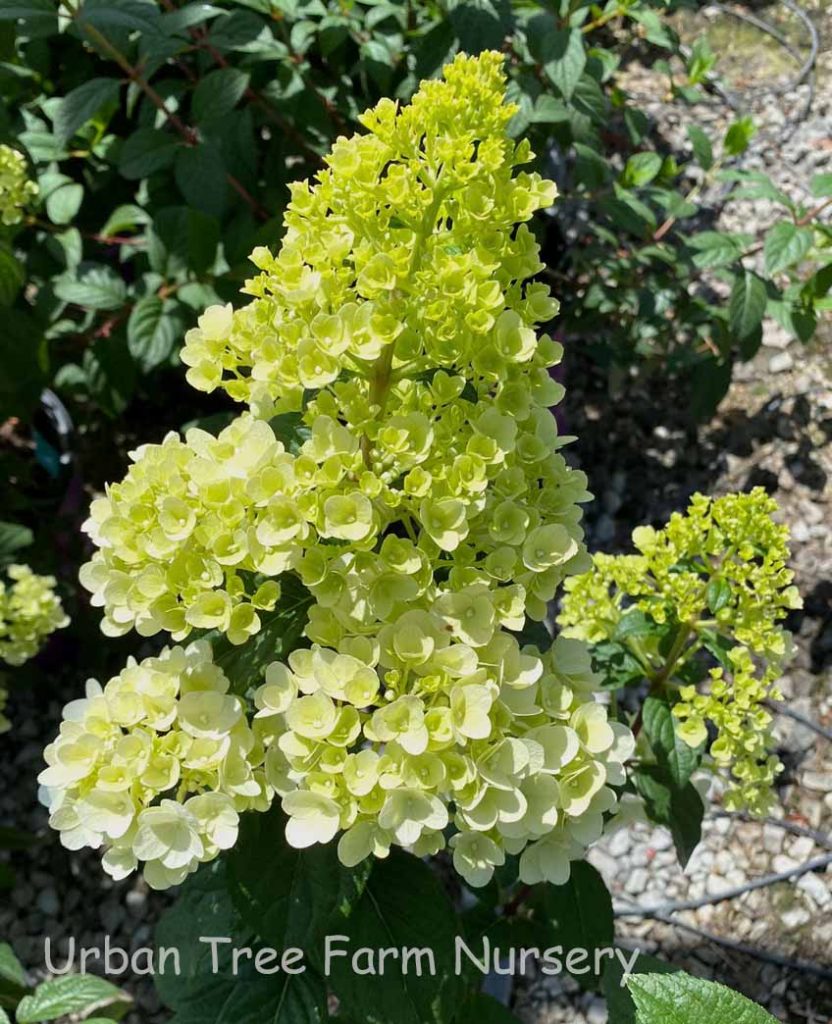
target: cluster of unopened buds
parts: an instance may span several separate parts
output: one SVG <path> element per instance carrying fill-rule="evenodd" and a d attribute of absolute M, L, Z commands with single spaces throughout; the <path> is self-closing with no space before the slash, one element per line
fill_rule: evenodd
<path fill-rule="evenodd" d="M 197 429 L 136 450 L 128 475 L 94 503 L 86 529 L 99 549 L 81 574 L 110 634 L 168 632 L 179 643 L 195 629 L 215 629 L 235 645 L 249 642 L 281 597 L 281 575 L 298 577 L 311 595 L 305 647 L 266 667 L 251 723 L 202 643 L 133 665 L 68 714 L 42 779 L 65 843 L 106 846 L 105 866 L 119 875 L 142 861 L 150 885 L 171 884 L 234 840 L 237 812 L 281 800 L 292 846 L 335 841 L 344 864 L 387 854 L 392 844 L 431 854 L 450 844 L 457 869 L 473 885 L 484 885 L 508 854 L 519 854 L 522 879 L 562 882 L 615 807 L 633 736 L 596 701 L 588 651 L 579 641 L 560 639 L 542 651 L 517 639 L 528 618 L 541 620 L 564 577 L 588 568 L 578 505 L 589 498 L 584 475 L 568 467 L 552 412 L 564 389 L 549 376 L 562 347 L 536 329 L 558 311 L 545 286 L 531 280 L 541 269 L 537 243 L 526 222 L 555 199 L 555 185 L 521 169 L 532 157 L 528 144 L 511 140 L 501 55 L 460 56 L 401 109 L 386 99 L 361 118 L 368 133 L 337 141 L 315 183 L 293 185 L 281 251 L 256 250 L 247 306 L 210 308 L 187 336 L 182 354 L 193 387 L 223 391 L 250 407 L 216 437 Z"/>
<path fill-rule="evenodd" d="M 26 208 L 38 193 L 38 184 L 30 179 L 25 158 L 21 152 L 5 144 L 0 144 L 0 225 L 12 226 L 21 222 Z"/>

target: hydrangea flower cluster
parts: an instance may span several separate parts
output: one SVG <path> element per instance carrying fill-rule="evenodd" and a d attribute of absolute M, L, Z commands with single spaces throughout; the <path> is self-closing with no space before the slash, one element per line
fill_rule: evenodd
<path fill-rule="evenodd" d="M 20 223 L 25 209 L 38 192 L 37 184 L 30 180 L 25 158 L 22 153 L 7 145 L 0 143 L 0 223 L 10 226 Z"/>
<path fill-rule="evenodd" d="M 221 388 L 249 408 L 216 438 L 198 429 L 137 450 L 127 477 L 93 505 L 86 530 L 99 548 L 80 577 L 104 612 L 105 633 L 168 631 L 181 641 L 195 628 L 219 629 L 234 644 L 245 643 L 280 597 L 280 574 L 294 572 L 314 597 L 304 634 L 312 645 L 268 666 L 252 725 L 269 795 L 278 794 L 288 818 L 287 841 L 298 847 L 336 839 L 344 864 L 386 854 L 393 843 L 427 853 L 444 847 L 449 824 L 454 863 L 471 884 L 483 885 L 508 853 L 519 853 L 523 879 L 565 881 L 570 864 L 601 832 L 634 741 L 595 700 L 589 656 L 583 644 L 561 639 L 545 654 L 516 640 L 528 616 L 540 620 L 563 578 L 588 567 L 578 505 L 589 498 L 584 475 L 567 467 L 552 407 L 563 393 L 549 373 L 562 348 L 535 328 L 558 310 L 546 287 L 530 279 L 543 267 L 527 220 L 554 199 L 554 185 L 518 168 L 533 157 L 527 144 L 511 141 L 501 55 L 486 52 L 476 59 L 461 54 L 403 110 L 386 99 L 362 117 L 367 134 L 337 141 L 316 181 L 294 185 L 280 253 L 254 252 L 259 275 L 247 283 L 248 306 L 211 307 L 187 336 L 183 355 L 191 384 L 205 391 Z M 290 439 L 283 430 L 287 420 L 301 424 Z M 170 878 L 154 866 L 154 883 Z"/>
<path fill-rule="evenodd" d="M 708 722 L 717 732 L 709 751 L 718 764 L 730 767 L 733 784 L 726 797 L 727 807 L 765 813 L 771 804 L 771 786 L 781 766 L 771 751 L 771 716 L 763 705 L 767 699 L 779 697 L 775 684 L 791 652 L 791 635 L 779 624 L 791 609 L 802 607 L 788 564 L 788 528 L 773 521 L 776 503 L 762 488 L 714 499 L 695 494 L 685 515 L 676 512 L 662 531 L 640 526 L 632 535 L 639 555 L 594 555 L 592 571 L 568 581 L 559 622 L 567 635 L 597 643 L 614 639 L 623 617 L 638 610 L 658 627 L 669 625 L 676 629 L 678 660 L 661 671 L 668 678 L 704 647 L 722 662 L 709 671 L 706 691 L 683 685 L 674 708 L 680 737 L 695 748 L 708 740 Z M 642 629 L 635 653 L 646 662 L 646 676 L 663 668 Z M 660 631 L 652 637 L 652 647 L 657 647 Z"/>
<path fill-rule="evenodd" d="M 180 882 L 201 863 L 209 861 L 236 842 L 240 810 L 268 808 L 269 804 L 262 767 L 262 753 L 247 722 L 243 700 L 228 693 L 230 682 L 213 660 L 210 644 L 200 640 L 185 648 L 175 647 L 138 663 L 133 660 L 103 687 L 90 679 L 85 697 L 66 705 L 58 737 L 44 751 L 48 767 L 39 775 L 43 801 L 50 809 L 50 825 L 59 831 L 62 844 L 70 850 L 104 847 L 103 867 L 114 879 L 124 878 L 142 862 L 144 877 L 152 888 L 163 889 Z"/>
<path fill-rule="evenodd" d="M 67 625 L 69 620 L 55 591 L 56 582 L 55 577 L 36 575 L 28 565 L 15 564 L 7 566 L 6 573 L 12 583 L 8 584 L 0 580 L 0 659 L 12 666 L 19 666 L 37 654 L 46 638 L 54 631 Z"/>

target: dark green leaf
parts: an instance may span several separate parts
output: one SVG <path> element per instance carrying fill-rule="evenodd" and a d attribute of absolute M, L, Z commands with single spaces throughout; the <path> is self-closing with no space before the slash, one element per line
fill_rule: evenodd
<path fill-rule="evenodd" d="M 75 132 L 94 116 L 103 107 L 119 98 L 120 82 L 113 78 L 93 78 L 72 90 L 61 100 L 54 117 L 53 122 L 56 136 L 63 143 L 67 142 Z"/>
<path fill-rule="evenodd" d="M 181 972 L 166 971 L 156 975 L 156 985 L 162 999 L 175 1013 L 174 1024 L 243 1024 L 265 1022 L 269 1024 L 317 1024 L 326 1019 L 326 990 L 318 974 L 305 963 L 295 962 L 293 967 L 305 966 L 304 973 L 282 972 L 268 975 L 256 970 L 253 959 L 245 956 L 240 959 L 237 975 L 233 973 L 230 946 L 258 951 L 256 936 L 240 919 L 229 894 L 224 862 L 213 862 L 188 879 L 177 902 L 162 917 L 156 929 L 156 947 L 180 950 Z M 229 938 L 231 943 L 217 944 L 217 971 L 213 969 L 211 943 L 198 941 L 200 936 Z M 269 873 L 269 851 L 261 849 L 263 872 Z M 268 969 L 273 971 L 276 964 L 272 961 Z"/>
<path fill-rule="evenodd" d="M 167 276 L 179 274 L 193 274 L 200 275 L 209 271 L 215 263 L 220 236 L 218 220 L 199 211 L 182 206 L 161 208 L 155 216 L 149 242 L 149 255 L 153 269 Z"/>
<path fill-rule="evenodd" d="M 0 238 L 0 306 L 8 306 L 13 303 L 25 280 L 25 271 L 23 266 L 17 258 L 8 243 Z"/>
<path fill-rule="evenodd" d="M 0 423 L 11 416 L 19 416 L 27 420 L 31 411 L 37 404 L 41 391 L 45 384 L 48 361 L 42 328 L 31 314 L 15 309 L 3 309 L 2 318 L 3 329 L 0 333 L 0 365 L 3 371 L 0 375 Z"/>
<path fill-rule="evenodd" d="M 698 421 L 711 417 L 727 393 L 731 382 L 731 363 L 718 357 L 710 357 L 697 363 L 692 371 L 691 382 L 692 392 L 691 409 L 693 415 Z"/>
<path fill-rule="evenodd" d="M 717 576 L 711 579 L 706 590 L 706 599 L 710 612 L 715 615 L 730 603 L 732 595 L 732 590 L 730 584 L 724 577 Z"/>
<path fill-rule="evenodd" d="M 682 789 L 676 787 L 660 766 L 641 766 L 634 771 L 633 778 L 637 789 L 644 800 L 649 817 L 653 822 L 670 827 L 680 863 L 684 868 L 701 839 L 701 827 L 704 814 L 704 805 L 696 788 L 690 782 Z"/>
<path fill-rule="evenodd" d="M 611 895 L 597 870 L 585 861 L 572 862 L 569 881 L 563 885 L 557 886 L 547 883 L 542 886 L 542 902 L 540 922 L 546 927 L 546 946 L 562 946 L 565 954 L 572 950 L 585 950 L 588 955 L 587 961 L 572 962 L 576 969 L 575 978 L 584 987 L 598 987 L 601 975 L 595 972 L 596 950 L 613 947 L 614 941 L 614 919 Z M 581 973 L 585 967 L 592 968 L 586 973 Z"/>
<path fill-rule="evenodd" d="M 435 875 L 425 863 L 394 847 L 389 857 L 376 863 L 361 898 L 340 928 L 348 941 L 336 947 L 347 951 L 348 957 L 333 957 L 330 965 L 332 986 L 345 1013 L 366 1024 L 443 1024 L 453 1017 L 460 994 L 461 980 L 454 972 L 457 922 L 452 906 Z M 426 958 L 421 978 L 415 974 L 416 962 L 410 961 L 406 975 L 401 961 L 385 962 L 384 973 L 369 977 L 355 974 L 350 957 L 359 947 L 368 947 L 374 951 L 387 947 L 427 949 L 433 951 L 436 973 L 429 972 Z M 365 956 L 358 965 L 364 966 Z"/>
<path fill-rule="evenodd" d="M 166 131 L 150 128 L 141 128 L 128 137 L 121 150 L 119 162 L 120 173 L 127 179 L 136 180 L 147 177 L 171 165 L 181 144 L 176 137 Z"/>
<path fill-rule="evenodd" d="M 0 521 L 0 565 L 6 563 L 11 560 L 13 553 L 32 544 L 33 540 L 33 533 L 29 528 L 20 524 Z M 0 849 L 4 848 L 0 841 Z"/>
<path fill-rule="evenodd" d="M 752 271 L 746 270 L 736 278 L 729 301 L 729 325 L 738 339 L 743 339 L 752 333 L 760 324 L 766 307 L 767 297 L 765 283 Z"/>
<path fill-rule="evenodd" d="M 206 142 L 197 146 L 181 148 L 176 155 L 175 168 L 175 178 L 181 192 L 188 204 L 210 216 L 221 217 L 225 209 L 228 190 L 226 172 L 221 153 L 217 147 Z"/>
<path fill-rule="evenodd" d="M 192 109 L 194 120 L 199 123 L 228 114 L 241 99 L 249 84 L 249 74 L 236 68 L 228 67 L 212 71 L 200 80 L 194 92 L 192 103 Z"/>
<path fill-rule="evenodd" d="M 458 1013 L 454 1018 L 454 1024 L 519 1024 L 518 1018 L 505 1006 L 491 996 L 484 993 L 476 993 L 467 999 Z"/>
<path fill-rule="evenodd" d="M 242 821 L 239 841 L 229 855 L 227 864 L 229 889 L 240 916 L 257 934 L 263 942 L 274 948 L 300 947 L 317 958 L 325 934 L 339 932 L 344 920 L 362 894 L 372 863 L 372 858 L 352 870 L 345 869 L 338 861 L 336 844 L 317 845 L 300 851 L 289 846 L 284 835 L 286 818 L 276 805 L 266 814 L 247 815 Z M 263 872 L 263 850 L 268 850 L 268 872 Z"/>
<path fill-rule="evenodd" d="M 654 696 L 648 696 L 645 701 L 642 714 L 645 731 L 660 768 L 664 770 L 677 788 L 682 791 L 701 762 L 702 747 L 693 749 L 679 737 L 676 727 L 676 720 L 672 713 L 672 704 L 665 698 Z"/>
<path fill-rule="evenodd" d="M 6 942 L 0 944 L 0 983 L 11 989 L 15 989 L 23 991 L 27 988 L 26 978 L 24 969 L 10 945 Z"/>

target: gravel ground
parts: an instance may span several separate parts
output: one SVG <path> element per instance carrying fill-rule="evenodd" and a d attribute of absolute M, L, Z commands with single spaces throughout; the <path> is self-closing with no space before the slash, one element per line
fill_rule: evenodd
<path fill-rule="evenodd" d="M 631 527 L 641 522 L 661 523 L 698 488 L 717 494 L 762 483 L 777 497 L 793 535 L 794 565 L 806 606 L 794 619 L 799 651 L 783 686 L 790 707 L 832 728 L 832 525 L 829 514 L 832 472 L 832 329 L 807 349 L 791 343 L 769 324 L 763 347 L 753 363 L 740 367 L 717 419 L 695 434 L 667 408 L 684 409 L 684 397 L 652 394 L 634 382 L 613 396 L 574 351 L 567 354 L 569 429 L 580 437 L 573 455 L 588 471 L 597 500 L 588 515 L 592 544 L 607 550 L 625 549 Z M 171 897 L 149 892 L 141 881 L 109 882 L 93 852 L 66 853 L 47 830 L 45 812 L 37 805 L 35 783 L 44 744 L 54 733 L 66 693 L 17 687 L 7 710 L 17 727 L 2 739 L 0 762 L 0 825 L 31 831 L 40 838 L 32 849 L 11 855 L 19 882 L 0 906 L 0 939 L 11 942 L 34 979 L 44 976 L 44 937 L 49 935 L 60 958 L 72 934 L 80 945 L 101 946 L 106 932 L 112 944 L 134 950 L 151 942 L 153 925 Z M 813 840 L 774 826 L 712 816 L 706 823 L 703 843 L 684 872 L 679 869 L 667 833 L 642 827 L 609 838 L 592 853 L 592 860 L 606 877 L 620 909 L 716 895 L 758 876 L 790 870 L 826 851 Z M 730 941 L 828 968 L 832 934 L 832 874 L 813 871 L 799 879 L 679 915 L 677 921 Z M 627 918 L 619 922 L 624 940 L 701 976 L 721 979 L 763 1003 L 784 1023 L 819 1024 L 832 1016 L 832 984 L 803 970 L 775 966 L 662 922 Z M 792 195 L 804 195 L 811 174 L 832 167 L 832 12 L 817 0 L 823 47 L 811 114 L 799 123 L 790 120 L 806 108 L 807 84 L 776 98 L 735 79 L 731 87 L 745 90 L 763 124 L 744 166 L 765 169 Z M 779 718 L 778 735 L 788 771 L 782 781 L 782 822 L 829 833 L 832 822 L 832 745 L 788 718 Z M 528 1024 L 604 1024 L 604 1004 L 552 979 L 530 976 L 517 984 L 515 1012 Z M 166 1020 L 148 978 L 125 976 L 122 983 L 137 1003 L 125 1024 L 153 1024 Z M 775 212 L 761 201 L 722 218 L 724 228 L 768 224 Z M 683 146 L 685 111 L 648 104 L 670 139 Z M 633 68 L 628 85 L 635 91 L 659 95 L 648 71 Z M 719 101 L 696 114 L 718 126 L 731 119 L 731 108 Z M 66 674 L 54 666 L 57 686 Z"/>

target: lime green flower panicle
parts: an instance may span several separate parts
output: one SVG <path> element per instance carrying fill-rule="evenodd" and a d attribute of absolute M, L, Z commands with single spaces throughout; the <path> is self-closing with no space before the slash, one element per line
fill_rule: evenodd
<path fill-rule="evenodd" d="M 211 307 L 187 336 L 183 355 L 191 385 L 204 391 L 222 389 L 248 408 L 216 439 L 198 430 L 138 449 L 127 477 L 94 503 L 85 529 L 99 549 L 80 577 L 103 612 L 105 633 L 168 631 L 179 642 L 195 628 L 215 628 L 242 644 L 260 628 L 259 610 L 279 600 L 279 576 L 294 572 L 313 595 L 305 634 L 310 646 L 266 667 L 251 726 L 265 801 L 279 799 L 288 818 L 287 840 L 298 848 L 337 840 L 343 864 L 386 855 L 395 844 L 425 855 L 443 849 L 450 828 L 454 864 L 472 885 L 484 884 L 508 854 L 519 854 L 523 878 L 561 880 L 603 828 L 634 740 L 597 702 L 587 647 L 562 637 L 547 651 L 521 647 L 515 636 L 529 616 L 540 620 L 564 577 L 588 567 L 578 506 L 588 499 L 585 476 L 567 466 L 552 409 L 564 392 L 549 374 L 562 348 L 537 329 L 558 311 L 545 285 L 532 280 L 542 266 L 528 219 L 555 199 L 554 184 L 522 169 L 533 154 L 506 133 L 515 108 L 506 102 L 501 55 L 457 56 L 438 81 L 424 83 L 408 107 L 384 100 L 361 118 L 367 133 L 336 142 L 316 180 L 293 185 L 280 252 L 257 249 L 252 258 L 260 273 L 247 283 L 248 305 Z M 182 833 L 188 863 L 175 863 L 156 844 L 160 830 L 187 828 L 175 785 L 162 778 L 144 788 L 135 832 L 109 836 L 121 864 L 152 863 L 152 885 L 174 880 L 198 860 L 199 829 Z M 299 445 L 288 453 L 272 429 L 285 413 L 300 414 Z M 206 777 L 206 793 L 223 792 L 224 770 Z M 199 708 L 207 723 L 224 713 L 222 701 Z"/>
<path fill-rule="evenodd" d="M 7 567 L 6 572 L 11 584 L 0 581 L 0 660 L 12 666 L 19 666 L 36 655 L 49 635 L 68 624 L 69 620 L 55 591 L 55 577 L 35 575 L 27 565 L 14 564 Z"/>
<path fill-rule="evenodd" d="M 693 748 L 708 740 L 708 725 L 718 733 L 709 750 L 716 763 L 731 769 L 732 783 L 725 800 L 729 807 L 764 813 L 771 807 L 773 783 L 782 766 L 772 752 L 772 718 L 764 705 L 768 699 L 778 697 L 776 683 L 792 650 L 791 636 L 780 624 L 790 609 L 802 606 L 788 565 L 788 529 L 774 521 L 777 504 L 761 487 L 744 494 L 730 494 L 717 499 L 695 494 L 685 515 L 676 512 L 663 530 L 639 527 L 632 536 L 639 555 L 594 555 L 592 571 L 566 581 L 566 594 L 559 620 L 566 634 L 596 643 L 611 640 L 626 615 L 638 610 L 659 626 L 674 626 L 690 637 L 690 650 L 727 648 L 721 664 L 711 669 L 706 687 L 682 686 L 674 708 L 679 736 Z M 641 640 L 640 656 L 650 656 L 649 640 Z"/>
<path fill-rule="evenodd" d="M 25 211 L 39 191 L 36 183 L 30 180 L 25 158 L 22 153 L 4 144 L 0 144 L 0 223 L 7 226 L 12 226 L 21 222 Z"/>

